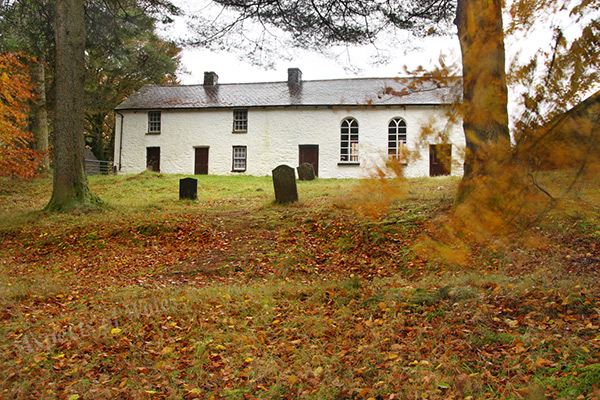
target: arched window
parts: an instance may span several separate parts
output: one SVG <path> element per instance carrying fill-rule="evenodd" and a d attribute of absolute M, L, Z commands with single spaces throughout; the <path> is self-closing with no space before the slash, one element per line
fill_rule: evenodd
<path fill-rule="evenodd" d="M 359 162 L 358 153 L 358 137 L 359 133 L 358 126 L 358 122 L 352 118 L 347 118 L 342 121 L 341 128 L 341 136 L 340 159 L 341 162 Z"/>
<path fill-rule="evenodd" d="M 407 134 L 407 128 L 406 123 L 403 119 L 399 118 L 395 118 L 390 121 L 388 125 L 388 155 L 392 158 L 400 159 L 404 158 L 403 152 L 406 146 Z"/>

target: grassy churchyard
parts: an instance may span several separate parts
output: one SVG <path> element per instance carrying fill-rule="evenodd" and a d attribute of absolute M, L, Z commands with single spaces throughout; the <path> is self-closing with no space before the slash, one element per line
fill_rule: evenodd
<path fill-rule="evenodd" d="M 409 179 L 397 191 L 365 181 L 323 179 L 298 183 L 300 202 L 285 206 L 273 204 L 272 178 L 198 176 L 198 201 L 178 201 L 178 177 L 146 172 L 138 175 L 89 177 L 92 189 L 107 203 L 102 211 L 82 208 L 69 213 L 49 214 L 40 211 L 51 197 L 51 178 L 23 180 L 0 179 L 0 398 L 13 399 L 477 399 L 600 399 L 600 182 L 589 182 L 529 227 L 528 240 L 516 238 L 500 248 L 474 246 L 460 265 L 418 250 L 426 233 L 442 228 L 431 221 L 451 207 L 458 182 L 456 178 Z M 551 181 L 561 185 L 559 173 Z"/>

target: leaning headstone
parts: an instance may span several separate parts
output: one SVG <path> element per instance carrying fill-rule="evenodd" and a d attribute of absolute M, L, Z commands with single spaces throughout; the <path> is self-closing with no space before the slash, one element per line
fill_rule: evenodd
<path fill-rule="evenodd" d="M 180 179 L 179 192 L 179 196 L 180 200 L 197 200 L 197 179 L 191 178 Z"/>
<path fill-rule="evenodd" d="M 310 163 L 304 162 L 297 167 L 298 176 L 299 180 L 303 181 L 308 180 L 313 180 L 315 179 L 315 175 L 313 165 Z"/>
<path fill-rule="evenodd" d="M 298 201 L 298 196 L 294 169 L 286 165 L 281 165 L 272 170 L 272 173 L 276 202 L 281 204 Z"/>

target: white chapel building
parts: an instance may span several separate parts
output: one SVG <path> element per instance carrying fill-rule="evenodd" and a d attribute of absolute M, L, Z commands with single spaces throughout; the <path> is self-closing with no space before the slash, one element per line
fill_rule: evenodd
<path fill-rule="evenodd" d="M 295 167 L 304 162 L 312 163 L 317 176 L 324 178 L 360 178 L 368 176 L 375 166 L 384 164 L 387 159 L 401 157 L 405 148 L 417 152 L 421 156 L 406 161 L 404 176 L 462 175 L 462 150 L 465 142 L 462 121 L 451 123 L 447 112 L 454 102 L 453 88 L 426 83 L 413 90 L 410 79 L 372 78 L 303 81 L 301 71 L 290 67 L 287 81 L 259 83 L 219 84 L 215 72 L 206 72 L 203 85 L 145 85 L 115 108 L 116 119 L 114 163 L 119 174 L 139 173 L 146 169 L 175 174 L 209 174 L 222 175 L 245 174 L 260 176 L 270 175 L 272 170 L 283 163 Z M 426 141 L 420 140 L 422 130 L 433 125 L 434 129 L 446 132 L 444 143 L 433 137 Z"/>

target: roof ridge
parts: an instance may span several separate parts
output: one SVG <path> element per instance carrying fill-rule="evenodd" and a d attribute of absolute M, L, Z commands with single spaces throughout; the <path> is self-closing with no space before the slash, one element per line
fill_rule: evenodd
<path fill-rule="evenodd" d="M 386 77 L 368 77 L 346 78 L 317 79 L 303 80 L 302 83 L 326 82 L 343 81 L 356 81 L 379 80 L 393 80 L 397 81 L 427 78 L 427 76 L 388 76 Z M 218 83 L 216 86 L 255 85 L 276 84 L 287 84 L 287 81 L 263 81 L 261 82 L 245 82 L 223 83 Z M 213 86 L 209 86 L 199 83 L 193 84 L 146 84 L 145 87 L 149 86 L 156 87 L 215 87 Z M 460 76 L 448 76 L 449 79 L 460 79 Z"/>

